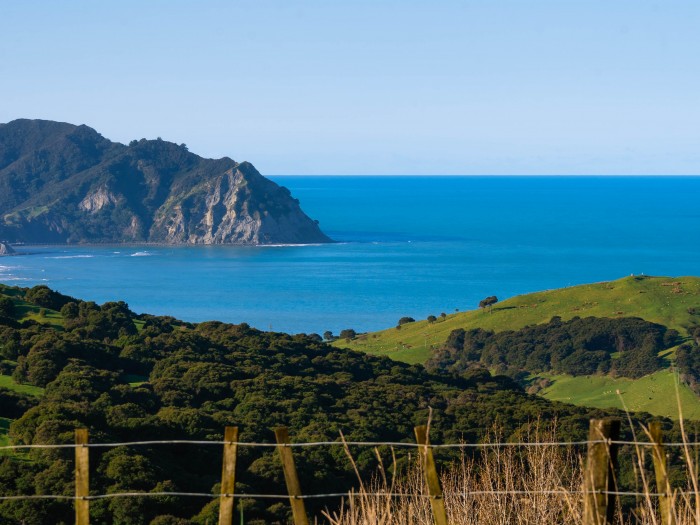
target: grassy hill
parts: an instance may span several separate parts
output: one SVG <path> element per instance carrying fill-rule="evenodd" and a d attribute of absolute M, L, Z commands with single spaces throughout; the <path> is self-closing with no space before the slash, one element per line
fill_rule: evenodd
<path fill-rule="evenodd" d="M 629 411 L 642 411 L 678 419 L 677 399 L 675 394 L 676 376 L 671 370 L 665 369 L 635 380 L 626 378 L 613 378 L 609 376 L 588 376 L 574 377 L 566 375 L 544 374 L 538 375 L 552 381 L 552 385 L 538 393 L 547 399 L 598 408 L 616 408 L 623 409 L 623 401 Z M 684 418 L 700 420 L 700 400 L 686 385 L 679 385 L 679 395 Z M 616 394 L 619 389 L 620 395 Z"/>
<path fill-rule="evenodd" d="M 363 334 L 350 341 L 338 340 L 333 345 L 385 356 L 408 363 L 423 363 L 429 356 L 432 348 L 442 345 L 454 329 L 461 328 L 467 329 L 480 328 L 496 331 L 517 330 L 527 325 L 544 323 L 557 315 L 566 321 L 576 316 L 615 317 L 638 317 L 673 328 L 686 335 L 688 326 L 700 323 L 700 277 L 672 277 L 629 276 L 615 281 L 596 283 L 517 296 L 497 303 L 492 310 L 480 309 L 450 315 L 433 323 L 418 321 L 378 332 Z M 545 378 L 551 381 L 551 385 L 538 393 L 548 399 L 601 408 L 622 408 L 622 403 L 615 391 L 620 390 L 629 410 L 642 411 L 674 418 L 678 417 L 675 389 L 675 375 L 667 369 L 636 380 L 603 376 L 576 376 L 541 374 L 531 379 Z M 680 384 L 679 391 L 685 417 L 700 418 L 700 400 L 687 386 Z M 673 353 L 667 356 L 669 364 L 673 361 Z"/>
<path fill-rule="evenodd" d="M 638 317 L 673 328 L 685 335 L 688 326 L 700 321 L 700 316 L 689 313 L 688 308 L 697 307 L 700 314 L 700 277 L 663 277 L 633 276 L 614 281 L 583 285 L 517 296 L 497 303 L 491 311 L 478 309 L 449 315 L 444 319 L 431 324 L 424 320 L 402 325 L 400 329 L 393 327 L 386 330 L 361 335 L 350 341 L 344 339 L 333 342 L 335 346 L 348 348 L 373 354 L 386 355 L 396 360 L 411 363 L 423 363 L 428 357 L 432 347 L 441 345 L 453 330 L 459 328 L 469 329 L 480 328 L 497 331 L 516 330 L 527 325 L 547 322 L 555 315 L 567 320 L 576 316 L 615 317 Z"/>

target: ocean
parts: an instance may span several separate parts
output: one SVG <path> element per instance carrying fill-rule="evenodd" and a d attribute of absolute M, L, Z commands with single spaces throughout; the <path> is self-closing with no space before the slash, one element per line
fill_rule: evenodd
<path fill-rule="evenodd" d="M 22 255 L 0 259 L 0 283 L 25 286 L 46 284 L 68 295 L 98 302 L 125 300 L 135 312 L 170 315 L 190 321 L 218 320 L 235 323 L 246 322 L 260 329 L 290 332 L 320 333 L 352 328 L 359 332 L 394 326 L 401 316 L 419 318 L 475 308 L 483 297 L 495 295 L 502 299 L 516 294 L 614 279 L 633 274 L 680 276 L 700 274 L 700 177 L 578 177 L 278 176 L 269 178 L 290 189 L 305 210 L 337 244 L 258 247 L 38 246 L 16 247 Z"/>

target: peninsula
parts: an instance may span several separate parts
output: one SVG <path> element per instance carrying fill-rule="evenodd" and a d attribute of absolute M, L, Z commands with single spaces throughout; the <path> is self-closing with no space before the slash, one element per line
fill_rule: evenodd
<path fill-rule="evenodd" d="M 142 243 L 185 244 L 230 244 L 243 245 L 324 243 L 332 241 L 320 229 L 317 223 L 305 214 L 287 189 L 264 177 L 248 162 L 237 162 L 229 158 L 205 159 L 188 151 L 187 147 L 162 140 L 134 140 L 128 145 L 112 142 L 88 126 L 41 120 L 18 119 L 0 126 L 0 238 L 10 243 Z"/>

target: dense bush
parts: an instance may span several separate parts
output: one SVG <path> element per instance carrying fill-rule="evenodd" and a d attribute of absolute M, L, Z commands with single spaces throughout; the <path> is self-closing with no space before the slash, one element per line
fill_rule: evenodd
<path fill-rule="evenodd" d="M 685 383 L 698 395 L 700 395 L 700 347 L 696 341 L 692 341 L 683 344 L 679 347 L 676 353 L 676 365 L 678 369 L 681 380 Z"/>
<path fill-rule="evenodd" d="M 9 297 L 4 296 L 0 296 L 0 317 L 4 317 L 11 318 L 15 315 L 15 305 L 13 300 Z"/>
<path fill-rule="evenodd" d="M 495 333 L 481 329 L 463 330 L 454 330 L 443 347 L 432 355 L 427 364 L 429 369 L 435 371 L 447 371 L 460 374 L 477 366 L 493 368 L 514 377 L 524 372 L 535 373 L 551 371 L 579 376 L 600 373 L 610 373 L 614 375 L 635 378 L 654 372 L 663 365 L 657 353 L 677 343 L 678 333 L 663 326 L 635 318 L 610 319 L 606 318 L 574 318 L 564 323 L 559 317 L 555 317 L 548 323 L 526 327 L 520 330 Z"/>
<path fill-rule="evenodd" d="M 76 300 L 72 298 L 61 294 L 50 289 L 44 285 L 38 285 L 26 291 L 24 298 L 28 302 L 41 307 L 55 310 L 59 310 L 67 303 Z"/>

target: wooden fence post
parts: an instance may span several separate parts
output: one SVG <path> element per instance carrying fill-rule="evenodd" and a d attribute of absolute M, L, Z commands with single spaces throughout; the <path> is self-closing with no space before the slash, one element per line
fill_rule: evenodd
<path fill-rule="evenodd" d="M 589 443 L 584 478 L 584 525 L 612 525 L 614 516 L 616 499 L 614 494 L 605 494 L 616 490 L 617 446 L 609 442 L 613 440 L 619 440 L 620 420 L 605 419 L 603 420 L 590 420 L 588 440 L 595 443 Z"/>
<path fill-rule="evenodd" d="M 659 508 L 661 515 L 661 521 L 662 525 L 675 525 L 675 521 L 671 504 L 671 491 L 667 473 L 667 463 L 664 451 L 661 424 L 658 420 L 650 423 L 649 428 L 649 434 L 653 443 L 653 447 L 652 451 L 656 482 L 657 492 L 660 494 L 659 499 Z"/>
<path fill-rule="evenodd" d="M 428 444 L 427 426 L 418 426 L 414 428 L 418 445 L 423 445 L 419 450 L 423 458 L 423 467 L 429 494 L 434 521 L 436 525 L 448 525 L 443 495 L 431 448 Z"/>
<path fill-rule="evenodd" d="M 287 427 L 279 427 L 274 430 L 277 442 L 277 447 L 282 463 L 286 483 L 292 509 L 294 525 L 309 525 L 309 523 L 304 504 L 304 500 L 300 498 L 302 494 L 300 485 L 291 449 L 288 445 L 290 444 Z"/>
<path fill-rule="evenodd" d="M 222 472 L 221 490 L 219 516 L 219 525 L 233 525 L 234 498 L 236 461 L 237 457 L 238 427 L 229 427 L 225 427 Z"/>
<path fill-rule="evenodd" d="M 86 445 L 88 444 L 88 429 L 75 429 L 75 464 L 75 482 L 76 486 L 75 493 L 75 505 L 76 525 L 89 525 L 89 501 L 87 498 L 89 495 L 89 449 Z"/>

